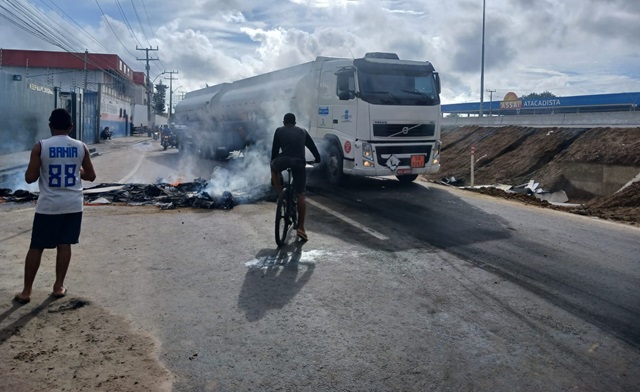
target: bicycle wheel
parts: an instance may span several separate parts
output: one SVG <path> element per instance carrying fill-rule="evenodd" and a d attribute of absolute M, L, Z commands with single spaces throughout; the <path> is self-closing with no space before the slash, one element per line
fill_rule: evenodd
<path fill-rule="evenodd" d="M 285 244 L 289 227 L 291 222 L 288 216 L 288 207 L 287 194 L 286 188 L 278 198 L 275 221 L 275 237 L 276 243 L 280 248 Z"/>
<path fill-rule="evenodd" d="M 298 228 L 298 219 L 297 202 L 296 195 L 294 191 L 290 191 L 290 204 L 291 208 L 290 217 L 290 221 L 293 228 L 296 229 Z"/>

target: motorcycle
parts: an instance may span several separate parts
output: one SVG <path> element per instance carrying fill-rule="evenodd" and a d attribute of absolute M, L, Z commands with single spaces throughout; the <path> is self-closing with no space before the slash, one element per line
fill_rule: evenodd
<path fill-rule="evenodd" d="M 163 133 L 161 143 L 162 147 L 163 145 L 163 150 L 167 150 L 167 148 L 172 147 L 177 148 L 178 145 L 177 140 L 175 133 L 171 132 L 169 133 Z"/>
<path fill-rule="evenodd" d="M 158 131 L 154 131 L 153 134 L 153 140 L 156 141 L 159 139 L 159 133 Z"/>

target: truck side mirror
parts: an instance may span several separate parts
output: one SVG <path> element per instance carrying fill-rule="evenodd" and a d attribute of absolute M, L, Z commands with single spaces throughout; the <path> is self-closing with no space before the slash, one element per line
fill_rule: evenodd
<path fill-rule="evenodd" d="M 351 95 L 349 91 L 344 90 L 340 90 L 342 91 L 339 91 L 338 96 L 339 100 L 343 100 L 342 101 L 351 99 Z"/>
<path fill-rule="evenodd" d="M 438 95 L 441 93 L 441 83 L 439 75 L 439 73 L 435 72 L 434 75 L 436 86 L 437 91 Z"/>

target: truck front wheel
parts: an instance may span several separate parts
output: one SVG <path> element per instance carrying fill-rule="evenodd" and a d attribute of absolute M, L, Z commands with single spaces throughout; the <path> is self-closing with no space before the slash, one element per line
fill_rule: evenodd
<path fill-rule="evenodd" d="M 338 147 L 333 143 L 329 148 L 328 152 L 327 167 L 327 176 L 330 183 L 335 185 L 339 185 L 344 180 L 343 163 L 343 157 L 342 153 Z"/>

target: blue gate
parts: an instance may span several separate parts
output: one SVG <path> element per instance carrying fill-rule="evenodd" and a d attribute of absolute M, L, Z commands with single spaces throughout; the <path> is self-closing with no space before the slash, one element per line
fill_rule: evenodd
<path fill-rule="evenodd" d="M 83 99 L 82 126 L 82 136 L 81 140 L 87 144 L 93 144 L 99 141 L 99 132 L 98 121 L 99 115 L 98 92 L 85 91 Z"/>

